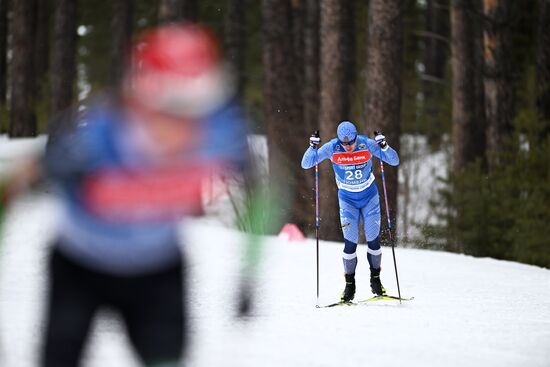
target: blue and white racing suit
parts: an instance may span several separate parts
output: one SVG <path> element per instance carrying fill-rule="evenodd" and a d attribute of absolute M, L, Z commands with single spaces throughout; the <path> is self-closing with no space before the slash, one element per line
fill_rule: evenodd
<path fill-rule="evenodd" d="M 147 156 L 132 137 L 132 123 L 118 106 L 107 104 L 98 104 L 91 107 L 85 124 L 81 124 L 75 131 L 65 133 L 49 146 L 45 157 L 46 172 L 58 190 L 64 208 L 59 229 L 59 248 L 64 254 L 80 264 L 104 273 L 127 276 L 148 274 L 170 266 L 179 256 L 179 224 L 181 219 L 200 211 L 201 201 L 201 190 L 203 179 L 213 172 L 236 171 L 245 165 L 247 156 L 246 126 L 240 110 L 237 106 L 230 104 L 197 122 L 201 132 L 193 148 L 182 152 L 168 163 Z"/>
<path fill-rule="evenodd" d="M 363 217 L 365 236 L 368 244 L 367 257 L 371 268 L 380 268 L 382 253 L 379 238 L 381 216 L 378 190 L 374 182 L 375 178 L 372 172 L 372 157 L 374 156 L 393 166 L 399 165 L 399 158 L 397 152 L 387 145 L 384 149 L 380 148 L 375 141 L 359 134 L 353 152 L 346 152 L 336 137 L 317 149 L 309 147 L 304 154 L 301 164 L 304 169 L 310 168 L 326 159 L 331 159 L 338 190 L 341 225 L 345 244 L 343 256 L 345 274 L 354 274 L 357 263 L 356 251 L 358 239 L 360 218 Z"/>

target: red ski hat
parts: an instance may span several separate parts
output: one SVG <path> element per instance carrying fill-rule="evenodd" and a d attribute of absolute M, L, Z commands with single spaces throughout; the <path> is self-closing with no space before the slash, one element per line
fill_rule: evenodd
<path fill-rule="evenodd" d="M 185 24 L 177 25 L 173 24 L 155 29 L 145 33 L 137 39 L 131 51 L 130 60 L 130 69 L 127 75 L 124 91 L 126 95 L 149 108 L 181 117 L 199 117 L 210 112 L 226 101 L 231 94 L 232 86 L 222 61 L 220 48 L 216 37 L 205 27 L 195 24 Z"/>
<path fill-rule="evenodd" d="M 136 42 L 131 54 L 133 71 L 141 73 L 168 73 L 188 77 L 194 77 L 209 71 L 217 65 L 220 60 L 220 52 L 218 44 L 212 33 L 204 27 L 193 24 L 186 25 L 171 25 L 153 30 L 142 35 Z"/>

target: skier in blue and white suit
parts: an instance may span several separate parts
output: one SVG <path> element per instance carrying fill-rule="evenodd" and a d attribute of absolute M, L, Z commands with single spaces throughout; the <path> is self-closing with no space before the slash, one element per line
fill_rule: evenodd
<path fill-rule="evenodd" d="M 180 249 L 180 223 L 182 218 L 201 214 L 203 185 L 211 175 L 250 175 L 249 168 L 246 124 L 243 113 L 235 101 L 217 42 L 207 28 L 193 24 L 171 24 L 147 31 L 137 39 L 131 50 L 123 85 L 118 95 L 110 97 L 108 102 L 87 104 L 86 114 L 79 120 L 70 112 L 66 119 L 60 118 L 52 127 L 44 160 L 44 172 L 56 189 L 62 207 L 61 221 L 53 243 L 48 269 L 47 307 L 44 338 L 40 366 L 66 367 L 79 365 L 89 330 L 97 310 L 107 307 L 119 313 L 135 350 L 145 366 L 180 366 L 186 351 L 187 339 L 187 278 L 185 274 L 185 252 Z M 250 307 L 252 277 L 248 275 L 239 289 L 239 311 L 244 315 Z M 255 270 L 254 263 L 246 268 Z"/>
<path fill-rule="evenodd" d="M 362 135 L 358 135 L 355 125 L 349 121 L 342 121 L 337 128 L 337 138 L 333 138 L 319 148 L 320 139 L 318 134 L 313 134 L 310 138 L 310 146 L 306 151 L 301 162 L 302 168 L 307 169 L 312 167 L 326 159 L 331 159 L 338 190 L 341 225 L 345 244 L 343 254 L 343 260 L 346 282 L 346 287 L 341 297 L 342 301 L 351 301 L 355 295 L 355 271 L 357 264 L 357 257 L 356 252 L 359 230 L 359 221 L 363 217 L 365 236 L 368 244 L 367 257 L 370 266 L 371 276 L 370 282 L 372 292 L 377 295 L 383 295 L 387 292 L 382 285 L 380 279 L 381 258 L 382 254 L 379 237 L 381 216 L 378 189 L 374 182 L 375 178 L 372 172 L 372 156 L 376 157 L 391 165 L 395 166 L 399 164 L 398 154 L 386 143 L 385 136 L 381 133 L 377 133 L 374 140 Z"/>

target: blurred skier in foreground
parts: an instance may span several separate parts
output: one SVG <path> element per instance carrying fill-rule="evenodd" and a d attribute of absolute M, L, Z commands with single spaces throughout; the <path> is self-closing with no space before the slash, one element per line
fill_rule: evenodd
<path fill-rule="evenodd" d="M 177 366 L 184 352 L 186 315 L 185 306 L 185 261 L 178 245 L 177 226 L 182 217 L 200 214 L 202 184 L 209 175 L 245 172 L 248 164 L 247 132 L 241 112 L 231 101 L 233 90 L 216 41 L 209 31 L 198 25 L 171 25 L 147 32 L 138 39 L 132 50 L 130 64 L 118 99 L 90 106 L 82 119 L 63 125 L 75 125 L 71 132 L 61 130 L 51 133 L 45 159 L 45 173 L 59 189 L 64 207 L 64 213 L 49 264 L 50 284 L 46 321 L 46 331 L 41 366 L 78 366 L 94 314 L 103 306 L 109 306 L 119 312 L 126 326 L 131 343 L 146 366 Z M 250 290 L 243 285 L 241 311 L 246 311 L 250 303 Z"/>
<path fill-rule="evenodd" d="M 320 138 L 318 134 L 313 134 L 310 138 L 310 146 L 304 154 L 301 164 L 303 169 L 308 169 L 327 159 L 331 160 L 338 188 L 338 194 L 341 226 L 344 238 L 343 262 L 346 282 L 345 288 L 341 296 L 341 301 L 348 302 L 354 299 L 356 289 L 355 274 L 357 263 L 356 251 L 359 232 L 359 222 L 362 217 L 368 246 L 367 257 L 370 268 L 370 283 L 372 292 L 376 295 L 385 295 L 386 291 L 381 282 L 380 277 L 382 252 L 379 237 L 381 216 L 380 211 L 379 195 L 372 169 L 372 156 L 380 158 L 389 164 L 395 166 L 399 164 L 399 157 L 395 150 L 388 145 L 382 133 L 376 131 L 374 140 L 362 135 L 358 135 L 355 125 L 348 121 L 342 121 L 337 127 L 337 137 L 332 139 L 319 148 Z"/>

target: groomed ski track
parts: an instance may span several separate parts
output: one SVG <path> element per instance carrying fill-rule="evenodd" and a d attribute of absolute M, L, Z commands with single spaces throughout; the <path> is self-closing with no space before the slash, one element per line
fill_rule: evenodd
<path fill-rule="evenodd" d="M 255 311 L 247 320 L 235 320 L 234 315 L 234 299 L 237 279 L 239 234 L 201 219 L 183 230 L 188 242 L 191 325 L 192 323 L 189 366 L 256 366 L 269 367 L 292 366 L 454 366 L 545 367 L 550 365 L 550 270 L 511 262 L 431 251 L 396 248 L 402 295 L 416 297 L 412 302 L 367 305 L 363 307 L 316 308 L 315 245 L 313 240 L 302 242 L 283 242 L 275 238 L 268 238 L 264 259 L 259 276 Z M 35 366 L 41 323 L 45 280 L 44 273 L 46 246 L 52 232 L 52 223 L 56 210 L 51 198 L 36 194 L 17 201 L 6 220 L 0 259 L 0 365 L 8 367 Z M 125 347 L 126 339 L 116 318 L 107 312 L 95 324 L 84 366 L 137 366 L 135 358 Z M 343 287 L 340 245 L 320 242 L 320 304 L 336 302 Z M 358 300 L 369 297 L 366 246 L 358 247 L 359 264 L 357 270 Z M 389 293 L 396 293 L 391 250 L 384 247 L 382 280 Z"/>

